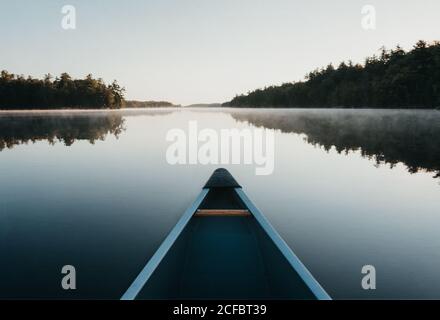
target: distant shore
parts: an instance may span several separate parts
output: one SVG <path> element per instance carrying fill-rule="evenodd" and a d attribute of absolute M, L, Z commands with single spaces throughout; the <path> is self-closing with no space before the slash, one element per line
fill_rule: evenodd
<path fill-rule="evenodd" d="M 155 111 L 160 110 L 179 109 L 183 107 L 174 106 L 176 107 L 162 107 L 140 108 L 132 108 L 110 109 L 83 109 L 75 108 L 53 109 L 0 109 L 0 115 L 5 114 L 27 114 L 31 113 L 38 114 L 49 114 L 78 113 L 76 114 L 85 113 L 120 113 L 126 111 L 131 112 L 147 110 L 153 110 Z"/>
<path fill-rule="evenodd" d="M 160 106 L 138 107 L 134 107 L 112 108 L 77 108 L 73 107 L 69 108 L 30 108 L 16 109 L 0 108 L 0 113 L 8 113 L 13 112 L 17 113 L 34 112 L 77 112 L 100 111 L 113 111 L 134 110 L 138 110 L 159 109 L 163 109 L 182 108 L 182 105 L 171 105 L 169 106 Z"/>
<path fill-rule="evenodd" d="M 74 108 L 52 109 L 0 109 L 0 115 L 5 114 L 27 114 L 31 113 L 38 114 L 42 114 L 83 113 L 120 113 L 126 111 L 130 112 L 154 110 L 154 111 L 161 110 L 172 110 L 199 109 L 203 108 L 208 109 L 220 109 L 243 110 L 296 110 L 336 111 L 348 111 L 353 110 L 365 111 L 369 110 L 374 111 L 384 110 L 405 111 L 436 111 L 440 112 L 440 108 L 399 108 L 346 108 L 342 107 L 328 108 L 298 108 L 286 107 L 282 108 L 278 107 L 266 107 L 262 108 L 244 107 L 215 107 L 208 105 L 204 106 L 184 106 L 162 107 L 136 108 L 106 109 L 86 109 Z"/>

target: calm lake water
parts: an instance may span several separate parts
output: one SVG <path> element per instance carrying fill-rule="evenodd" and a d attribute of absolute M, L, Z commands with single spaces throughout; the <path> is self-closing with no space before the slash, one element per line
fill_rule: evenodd
<path fill-rule="evenodd" d="M 197 120 L 201 128 L 267 128 L 275 133 L 275 170 L 271 176 L 256 176 L 253 165 L 236 165 L 226 166 L 243 186 L 248 195 L 262 211 L 316 278 L 333 298 L 440 298 L 440 111 L 301 110 L 153 109 L 140 111 L 0 113 L 0 298 L 119 298 L 152 255 L 217 166 L 188 165 L 172 166 L 166 162 L 166 151 L 170 143 L 164 140 L 169 129 L 178 128 L 187 130 L 189 121 Z M 72 264 L 77 269 L 77 291 L 61 290 L 61 267 Z M 377 272 L 377 291 L 364 291 L 361 287 L 363 265 L 375 265 Z"/>

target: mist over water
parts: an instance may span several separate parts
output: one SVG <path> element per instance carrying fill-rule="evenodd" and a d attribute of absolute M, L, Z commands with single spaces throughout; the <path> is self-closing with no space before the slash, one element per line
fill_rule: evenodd
<path fill-rule="evenodd" d="M 251 198 L 322 285 L 335 298 L 440 298 L 440 261 L 438 231 L 440 224 L 440 188 L 438 176 L 440 169 L 440 111 L 368 110 L 292 110 L 208 109 L 188 109 L 64 112 L 0 113 L 0 259 L 0 296 L 4 298 L 119 298 L 177 221 L 184 210 L 194 199 L 216 166 L 169 166 L 165 157 L 168 144 L 165 140 L 167 131 L 174 128 L 187 129 L 189 121 L 197 120 L 201 127 L 214 129 L 263 127 L 273 130 L 275 135 L 275 172 L 269 176 L 256 176 L 254 166 L 244 165 L 227 166 Z M 78 273 L 78 288 L 74 293 L 61 290 L 61 267 L 67 264 L 75 265 Z M 377 268 L 377 291 L 361 290 L 361 267 L 369 263 Z"/>
<path fill-rule="evenodd" d="M 422 111 L 402 110 L 323 110 L 319 109 L 313 110 L 295 110 L 275 111 L 269 110 L 252 110 L 236 113 L 232 111 L 231 115 L 236 119 L 253 125 L 280 130 L 285 133 L 305 134 L 305 142 L 321 147 L 327 151 L 333 148 L 339 153 L 347 153 L 351 151 L 359 151 L 364 157 L 374 159 L 377 165 L 388 163 L 392 167 L 402 162 L 412 174 L 421 170 L 434 172 L 436 177 L 440 177 L 440 111 L 426 110 Z"/>

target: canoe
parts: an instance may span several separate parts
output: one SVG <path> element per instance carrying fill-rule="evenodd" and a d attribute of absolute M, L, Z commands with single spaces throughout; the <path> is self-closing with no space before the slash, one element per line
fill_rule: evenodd
<path fill-rule="evenodd" d="M 226 169 L 218 169 L 212 175 L 194 202 L 185 212 L 176 225 L 122 297 L 121 300 L 146 299 L 180 299 L 184 300 L 213 299 L 274 299 L 327 300 L 331 298 L 266 219 L 245 194 L 242 188 Z"/>

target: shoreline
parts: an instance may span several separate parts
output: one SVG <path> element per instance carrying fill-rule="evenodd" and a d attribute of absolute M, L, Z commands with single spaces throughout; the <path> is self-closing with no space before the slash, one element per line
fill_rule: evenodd
<path fill-rule="evenodd" d="M 368 110 L 372 111 L 376 110 L 405 111 L 440 111 L 440 108 L 416 108 L 418 107 L 410 108 L 346 108 L 342 107 L 336 108 L 294 108 L 264 107 L 232 107 L 228 106 L 222 107 L 212 107 L 208 106 L 204 107 L 191 107 L 174 106 L 170 107 L 160 107 L 138 108 L 107 109 L 80 109 L 76 108 L 50 109 L 0 109 L 0 114 L 5 114 L 44 113 L 88 113 L 119 112 L 128 111 L 169 110 L 200 109 L 223 110 L 229 109 L 230 110 L 304 110 L 302 111 L 311 110 L 321 110 L 325 111 L 334 110 L 347 110 L 353 111 L 357 110 L 362 111 Z"/>
<path fill-rule="evenodd" d="M 108 112 L 115 112 L 128 111 L 151 110 L 156 110 L 154 111 L 160 110 L 179 109 L 182 107 L 176 106 L 171 107 L 162 107 L 140 108 L 133 108 L 111 109 L 78 109 L 73 108 L 53 109 L 0 109 L 0 114 L 15 113 L 85 113 Z"/>

